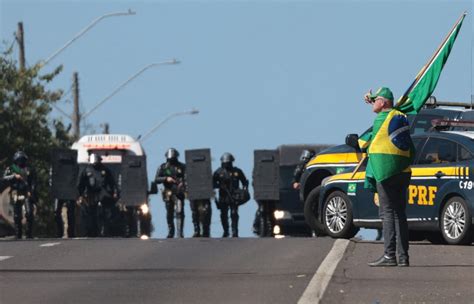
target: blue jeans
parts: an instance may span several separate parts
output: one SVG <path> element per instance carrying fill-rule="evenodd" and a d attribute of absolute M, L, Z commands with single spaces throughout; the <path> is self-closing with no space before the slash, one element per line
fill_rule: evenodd
<path fill-rule="evenodd" d="M 404 172 L 393 176 L 381 182 L 377 182 L 377 191 L 379 195 L 379 199 L 380 205 L 383 211 L 383 225 L 384 247 L 384 253 L 386 257 L 394 258 L 398 249 L 399 258 L 408 258 L 409 240 L 407 219 L 405 210 L 406 210 L 407 189 L 410 181 L 411 173 L 406 173 Z"/>

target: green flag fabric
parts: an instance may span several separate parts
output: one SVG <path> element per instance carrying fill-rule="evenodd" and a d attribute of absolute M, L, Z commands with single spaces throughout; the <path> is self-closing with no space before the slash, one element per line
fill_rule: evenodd
<path fill-rule="evenodd" d="M 359 141 L 360 145 L 368 146 L 368 156 L 369 158 L 366 170 L 366 176 L 365 187 L 370 189 L 376 193 L 376 182 L 381 182 L 401 172 L 410 172 L 410 168 L 414 155 L 414 147 L 411 140 L 409 126 L 406 114 L 414 114 L 418 113 L 435 89 L 441 73 L 452 48 L 465 16 L 465 14 L 463 14 L 426 66 L 424 66 L 406 92 L 399 100 L 396 106 L 392 109 L 378 113 L 373 125 L 372 131 Z"/>
<path fill-rule="evenodd" d="M 447 60 L 461 27 L 466 14 L 465 12 L 452 30 L 448 35 L 443 43 L 428 64 L 421 71 L 407 91 L 400 99 L 395 108 L 406 114 L 414 114 L 418 113 L 435 89 L 444 66 Z"/>

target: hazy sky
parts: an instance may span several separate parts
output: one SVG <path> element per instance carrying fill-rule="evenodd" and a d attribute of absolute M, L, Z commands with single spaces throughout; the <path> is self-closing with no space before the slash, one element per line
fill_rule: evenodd
<path fill-rule="evenodd" d="M 66 94 L 58 105 L 67 112 L 72 112 L 71 80 L 74 71 L 79 72 L 81 108 L 85 113 L 129 77 L 148 64 L 174 58 L 182 61 L 180 65 L 156 67 L 146 71 L 86 119 L 90 130 L 101 131 L 100 124 L 109 122 L 112 133 L 121 133 L 137 136 L 145 133 L 170 114 L 195 108 L 201 110 L 199 115 L 177 117 L 163 125 L 144 145 L 148 158 L 149 178 L 153 177 L 168 147 L 176 147 L 184 158 L 184 149 L 212 148 L 214 170 L 220 165 L 218 160 L 223 152 L 233 152 L 237 164 L 250 178 L 253 165 L 253 150 L 259 148 L 273 149 L 282 144 L 307 143 L 341 144 L 347 133 L 360 133 L 372 123 L 373 115 L 361 98 L 370 87 L 390 86 L 397 98 L 403 93 L 422 66 L 426 62 L 464 10 L 468 14 L 435 92 L 437 100 L 470 101 L 473 87 L 473 1 L 209 1 L 42 1 L 0 0 L 1 39 L 11 45 L 19 20 L 24 23 L 27 64 L 31 65 L 49 56 L 101 14 L 133 9 L 137 15 L 104 19 L 47 65 L 44 71 L 49 71 L 61 63 L 65 68 L 51 85 L 51 89 L 62 88 Z M 165 211 L 161 196 L 153 196 L 152 203 L 156 238 L 166 235 Z M 256 203 L 252 200 L 241 209 L 240 236 L 251 236 L 251 229 Z M 213 209 L 212 234 L 219 237 L 222 232 L 217 209 Z M 191 214 L 186 202 L 186 236 L 192 235 Z M 57 111 L 51 118 L 61 116 Z"/>

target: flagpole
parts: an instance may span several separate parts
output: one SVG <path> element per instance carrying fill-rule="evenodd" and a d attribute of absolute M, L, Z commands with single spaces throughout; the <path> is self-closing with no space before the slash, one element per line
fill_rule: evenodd
<path fill-rule="evenodd" d="M 451 30 L 450 30 L 445 38 L 442 42 L 429 60 L 427 64 L 423 66 L 419 73 L 417 75 L 412 83 L 406 91 L 403 96 L 399 98 L 397 102 L 397 106 L 401 106 L 407 99 L 408 98 L 408 94 L 410 91 L 415 85 L 424 73 L 428 67 L 429 67 L 449 38 L 458 25 L 463 19 L 467 14 L 466 10 L 455 23 Z"/>

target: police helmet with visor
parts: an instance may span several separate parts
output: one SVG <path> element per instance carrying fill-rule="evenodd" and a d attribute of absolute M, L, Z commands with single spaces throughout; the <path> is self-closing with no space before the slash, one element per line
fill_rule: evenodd
<path fill-rule="evenodd" d="M 232 163 L 235 159 L 231 153 L 226 152 L 226 153 L 223 154 L 220 159 L 222 164 L 228 163 Z"/>
<path fill-rule="evenodd" d="M 174 148 L 169 148 L 165 154 L 166 159 L 169 160 L 176 160 L 179 156 L 179 152 Z"/>
<path fill-rule="evenodd" d="M 20 166 L 24 166 L 28 160 L 28 157 L 25 152 L 21 151 L 17 151 L 14 155 L 13 158 L 13 162 L 18 165 Z"/>

